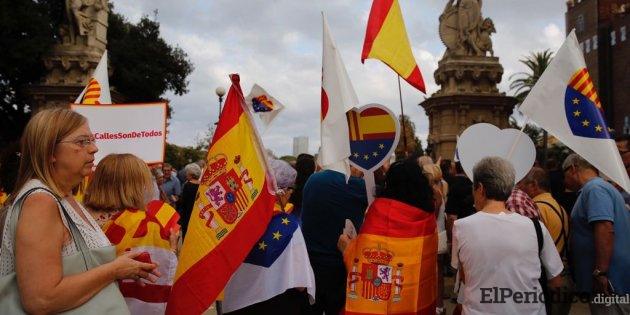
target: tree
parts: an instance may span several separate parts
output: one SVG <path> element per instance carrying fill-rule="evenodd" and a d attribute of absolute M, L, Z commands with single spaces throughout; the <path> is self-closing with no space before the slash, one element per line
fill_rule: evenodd
<path fill-rule="evenodd" d="M 111 85 L 119 92 L 126 96 L 129 102 L 144 102 L 161 101 L 163 94 L 167 91 L 172 91 L 177 95 L 182 95 L 188 92 L 187 87 L 188 83 L 186 79 L 193 70 L 193 66 L 189 60 L 187 55 L 181 48 L 168 45 L 160 35 L 160 23 L 150 20 L 147 16 L 143 16 L 137 24 L 130 23 L 121 15 L 111 11 L 108 20 L 108 48 L 110 52 L 110 58 L 113 71 L 110 81 Z"/>
<path fill-rule="evenodd" d="M 174 144 L 167 143 L 165 150 L 165 162 L 169 163 L 176 169 L 181 169 L 186 165 L 206 158 L 206 152 L 198 149 L 191 146 L 178 146 Z"/>
<path fill-rule="evenodd" d="M 511 83 L 510 84 L 510 90 L 515 90 L 515 96 L 519 102 L 519 106 L 523 102 L 531 90 L 536 84 L 550 63 L 554 55 L 548 50 L 532 53 L 524 59 L 520 60 L 521 63 L 525 64 L 529 71 L 530 72 L 520 72 L 510 76 Z M 546 163 L 547 157 L 547 133 L 544 129 L 542 132 L 542 141 L 543 139 L 541 160 Z M 536 144 L 539 138 L 532 138 Z"/>
<path fill-rule="evenodd" d="M 30 116 L 30 110 L 27 97 L 24 92 L 24 87 L 38 82 L 45 72 L 42 58 L 51 48 L 57 40 L 57 31 L 62 20 L 64 9 L 64 2 L 56 0 L 0 0 L 0 54 L 0 116 L 2 120 L 0 127 L 0 147 L 4 148 L 8 142 L 17 140 Z"/>
<path fill-rule="evenodd" d="M 24 91 L 29 85 L 37 83 L 46 73 L 43 63 L 43 58 L 59 40 L 58 29 L 64 18 L 65 2 L 56 0 L 0 0 L 0 68 L 0 116 L 2 120 L 0 127 L 0 147 L 19 138 L 26 123 L 30 117 L 30 111 L 28 98 Z M 108 36 L 108 49 L 113 75 L 110 79 L 111 86 L 127 97 L 128 102 L 142 102 L 161 101 L 165 91 L 173 91 L 177 96 L 187 92 L 187 78 L 194 68 L 182 48 L 169 46 L 160 36 L 159 23 L 152 21 L 145 16 L 136 24 L 129 23 L 120 15 L 113 11 L 113 6 L 110 5 Z"/>
<path fill-rule="evenodd" d="M 406 155 L 421 155 L 423 152 L 421 142 L 419 138 L 415 134 L 415 125 L 407 115 L 399 116 L 399 122 L 403 121 L 405 127 L 403 133 L 403 127 L 401 123 L 400 130 L 400 138 L 397 146 L 395 152 L 397 159 L 404 157 L 406 153 Z M 405 138 L 406 140 L 406 148 L 405 145 Z"/>
<path fill-rule="evenodd" d="M 519 61 L 528 67 L 528 72 L 520 72 L 510 76 L 511 83 L 510 84 L 510 89 L 515 91 L 515 96 L 518 100 L 519 104 L 523 102 L 540 77 L 542 75 L 553 58 L 553 54 L 548 50 L 532 53 L 524 59 Z"/>

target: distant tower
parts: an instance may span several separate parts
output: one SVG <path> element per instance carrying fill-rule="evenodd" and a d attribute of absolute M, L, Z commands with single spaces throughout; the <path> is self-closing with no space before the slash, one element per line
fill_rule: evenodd
<path fill-rule="evenodd" d="M 494 53 L 490 36 L 496 31 L 492 20 L 481 15 L 481 0 L 461 0 L 457 2 L 450 0 L 440 18 L 439 35 L 447 49 L 434 74 L 436 83 L 442 88 L 420 104 L 429 118 L 429 131 L 427 147 L 434 157 L 452 158 L 455 150 L 457 136 L 472 124 L 483 122 L 490 123 L 500 128 L 508 128 L 508 119 L 517 100 L 498 91 L 497 84 L 501 82 L 503 69 Z"/>
<path fill-rule="evenodd" d="M 308 153 L 308 137 L 304 136 L 300 136 L 298 137 L 294 137 L 293 140 L 293 156 L 297 157 L 300 154 L 304 153 Z"/>

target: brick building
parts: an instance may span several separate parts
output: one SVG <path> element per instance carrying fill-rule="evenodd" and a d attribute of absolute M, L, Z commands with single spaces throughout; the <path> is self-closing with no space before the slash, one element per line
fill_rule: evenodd
<path fill-rule="evenodd" d="M 598 93 L 606 114 L 607 124 L 619 134 L 623 133 L 630 134 L 630 0 L 568 0 L 567 5 L 567 11 L 565 15 L 567 35 L 574 28 L 585 58 L 587 66 L 597 88 Z"/>

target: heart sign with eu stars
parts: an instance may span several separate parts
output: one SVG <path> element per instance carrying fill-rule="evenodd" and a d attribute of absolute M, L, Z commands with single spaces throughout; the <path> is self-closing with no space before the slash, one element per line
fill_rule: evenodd
<path fill-rule="evenodd" d="M 372 172 L 382 165 L 386 160 L 390 158 L 397 145 L 400 134 L 399 122 L 391 111 L 383 105 L 377 104 L 369 104 L 357 109 L 353 109 L 347 112 L 347 117 L 349 129 L 351 156 L 349 158 L 352 165 L 365 172 Z"/>

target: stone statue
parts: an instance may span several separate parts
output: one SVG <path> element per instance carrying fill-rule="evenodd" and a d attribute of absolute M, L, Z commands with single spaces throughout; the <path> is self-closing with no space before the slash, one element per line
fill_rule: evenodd
<path fill-rule="evenodd" d="M 457 3 L 453 0 L 449 0 L 440 18 L 440 23 L 439 28 L 440 38 L 447 48 L 445 56 L 463 55 L 464 56 L 486 56 L 489 51 L 493 56 L 492 43 L 490 37 L 492 33 L 496 32 L 493 21 L 488 18 L 484 19 L 481 14 L 482 0 L 458 0 Z"/>
<path fill-rule="evenodd" d="M 80 41 L 79 38 L 92 36 L 93 31 L 97 22 L 97 16 L 99 12 L 105 10 L 106 13 L 108 10 L 107 0 L 65 0 L 66 18 L 66 23 L 61 27 L 60 34 L 64 44 L 79 44 L 87 41 Z"/>

